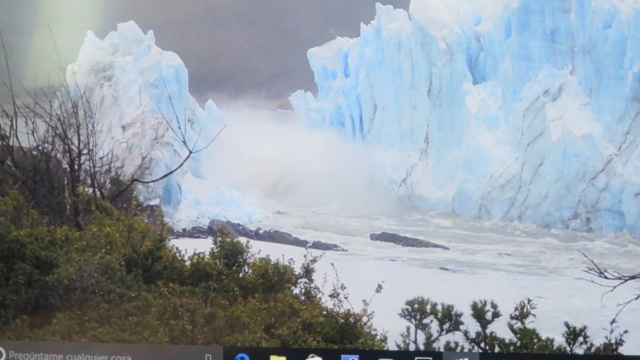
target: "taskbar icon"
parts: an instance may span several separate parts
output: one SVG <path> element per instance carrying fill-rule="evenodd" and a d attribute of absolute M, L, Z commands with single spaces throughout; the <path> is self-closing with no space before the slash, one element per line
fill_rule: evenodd
<path fill-rule="evenodd" d="M 250 358 L 247 354 L 243 353 L 240 353 L 236 355 L 235 360 L 250 360 Z"/>
<path fill-rule="evenodd" d="M 360 360 L 360 356 L 358 355 L 341 355 L 341 360 Z"/>

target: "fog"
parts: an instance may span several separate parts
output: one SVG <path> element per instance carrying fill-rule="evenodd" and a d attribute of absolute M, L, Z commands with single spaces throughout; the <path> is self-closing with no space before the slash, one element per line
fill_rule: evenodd
<path fill-rule="evenodd" d="M 223 109 L 227 126 L 220 135 L 201 157 L 205 178 L 231 186 L 257 199 L 267 210 L 276 211 L 285 208 L 324 208 L 346 214 L 379 214 L 391 211 L 395 202 L 389 195 L 387 179 L 382 176 L 385 172 L 380 163 L 376 162 L 377 155 L 365 144 L 350 141 L 330 130 L 306 127 L 291 111 L 269 111 L 254 109 L 244 103 L 233 103 Z"/>

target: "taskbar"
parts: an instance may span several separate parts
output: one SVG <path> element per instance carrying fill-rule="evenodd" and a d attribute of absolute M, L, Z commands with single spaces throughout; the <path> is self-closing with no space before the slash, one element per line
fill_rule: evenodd
<path fill-rule="evenodd" d="M 338 349 L 241 347 L 200 346 L 180 345 L 160 345 L 92 343 L 42 342 L 14 341 L 0 341 L 0 360 L 640 360 L 640 356 L 606 355 L 530 354 L 501 353 L 453 352 L 409 351 L 389 350 L 360 350 Z"/>
<path fill-rule="evenodd" d="M 640 360 L 640 356 L 606 355 L 570 355 L 566 354 L 498 353 L 418 351 L 384 350 L 355 350 L 333 349 L 307 349 L 285 348 L 259 348 L 223 347 L 223 360 L 615 360 Z"/>

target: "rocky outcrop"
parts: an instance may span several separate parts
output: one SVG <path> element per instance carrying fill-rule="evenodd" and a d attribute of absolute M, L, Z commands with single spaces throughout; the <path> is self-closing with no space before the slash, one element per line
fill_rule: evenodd
<path fill-rule="evenodd" d="M 404 247 L 423 248 L 437 248 L 446 250 L 450 250 L 450 248 L 446 246 L 435 243 L 429 241 L 411 237 L 386 232 L 382 232 L 378 234 L 374 233 L 370 234 L 370 239 L 374 241 L 378 241 L 387 242 L 399 245 Z"/>
<path fill-rule="evenodd" d="M 207 227 L 197 226 L 190 229 L 182 229 L 182 231 L 175 231 L 171 234 L 172 238 L 182 237 L 197 238 L 205 238 L 218 236 L 224 233 L 228 234 L 235 238 L 242 237 L 249 239 L 287 245 L 314 249 L 326 251 L 348 251 L 337 244 L 328 243 L 319 241 L 310 241 L 298 238 L 286 232 L 272 229 L 268 230 L 263 230 L 259 228 L 252 229 L 241 224 L 228 221 L 216 220 L 212 220 Z"/>

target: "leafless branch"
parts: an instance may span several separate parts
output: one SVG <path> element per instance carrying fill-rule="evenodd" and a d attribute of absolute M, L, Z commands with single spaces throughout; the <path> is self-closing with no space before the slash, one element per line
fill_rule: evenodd
<path fill-rule="evenodd" d="M 622 286 L 636 280 L 640 280 L 640 273 L 632 274 L 624 274 L 617 271 L 610 270 L 600 265 L 593 259 L 580 250 L 580 252 L 583 256 L 590 264 L 582 271 L 591 277 L 587 278 L 581 278 L 581 279 L 608 289 L 602 296 L 613 292 Z M 627 306 L 636 301 L 640 300 L 640 293 L 623 302 L 618 304 L 619 309 L 614 318 L 615 321 L 619 315 Z M 601 281 L 594 280 L 594 277 Z"/>
<path fill-rule="evenodd" d="M 116 199 L 126 192 L 130 187 L 137 183 L 144 184 L 149 184 L 157 182 L 162 180 L 174 174 L 190 159 L 192 155 L 204 150 L 206 146 L 196 150 L 189 148 L 186 156 L 182 160 L 179 164 L 170 171 L 156 178 L 150 180 L 146 180 L 140 179 L 136 177 L 130 180 L 128 184 L 111 198 L 112 201 Z M 217 138 L 226 127 L 225 124 L 208 143 L 207 146 L 217 139 Z"/>
<path fill-rule="evenodd" d="M 227 126 L 222 127 L 206 144 L 202 145 L 202 129 L 193 137 L 189 133 L 192 129 L 186 109 L 180 114 L 165 82 L 165 88 L 173 116 L 160 112 L 169 130 L 168 136 L 183 148 L 183 155 L 178 164 L 169 171 L 148 180 L 134 174 L 129 179 L 123 179 L 114 165 L 114 153 L 112 149 L 105 149 L 110 130 L 99 131 L 96 116 L 88 95 L 74 80 L 66 79 L 61 85 L 47 89 L 26 90 L 19 97 L 15 91 L 5 39 L 0 31 L 0 49 L 8 77 L 0 79 L 9 93 L 7 99 L 0 101 L 0 170 L 0 191 L 7 191 L 12 188 L 19 190 L 34 209 L 47 213 L 54 222 L 72 223 L 76 228 L 81 229 L 83 216 L 79 201 L 85 189 L 96 199 L 100 198 L 114 202 L 135 184 L 151 184 L 167 178 L 181 169 L 192 156 L 206 149 Z M 64 69 L 56 45 L 57 66 L 64 76 Z M 51 40 L 55 46 L 55 40 L 50 28 Z M 142 154 L 143 163 L 150 154 Z"/>

